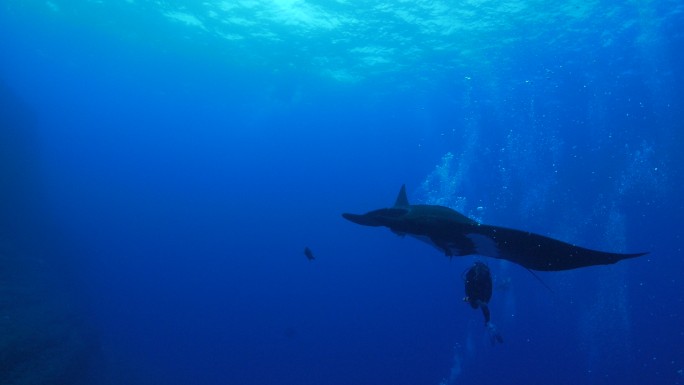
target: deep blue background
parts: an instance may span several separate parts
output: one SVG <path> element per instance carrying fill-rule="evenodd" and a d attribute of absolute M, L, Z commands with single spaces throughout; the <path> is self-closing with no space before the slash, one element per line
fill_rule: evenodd
<path fill-rule="evenodd" d="M 682 5 L 666 1 L 618 6 L 579 3 L 558 9 L 534 3 L 516 3 L 524 9 L 463 6 L 480 25 L 468 33 L 440 34 L 428 29 L 439 9 L 428 12 L 424 1 L 407 10 L 417 16 L 398 22 L 388 10 L 399 5 L 350 11 L 348 4 L 307 4 L 358 18 L 349 27 L 337 26 L 342 43 L 299 25 L 242 10 L 246 18 L 280 36 L 272 41 L 242 26 L 243 40 L 220 39 L 220 22 L 196 8 L 148 3 L 71 5 L 12 1 L 0 7 L 0 76 L 3 112 L 23 111 L 2 127 L 8 173 L 2 228 L 5 241 L 54 261 L 63 268 L 55 271 L 76 282 L 100 339 L 101 383 L 228 384 L 487 384 L 514 383 L 539 384 L 684 384 L 684 314 L 681 249 L 684 108 Z M 598 249 L 652 253 L 614 265 L 539 275 L 554 291 L 547 290 L 524 269 L 506 262 L 489 261 L 498 286 L 490 308 L 506 342 L 490 347 L 480 315 L 464 304 L 461 274 L 475 258 L 447 259 L 421 242 L 343 221 L 341 212 L 361 212 L 391 205 L 404 182 L 411 201 L 448 204 L 484 222 L 534 231 Z M 201 28 L 169 17 L 172 7 L 205 21 Z M 386 33 L 389 49 L 361 58 L 358 47 L 375 47 Z M 301 250 L 310 246 L 318 258 L 308 263 Z M 392 56 L 372 63 L 370 56 Z"/>

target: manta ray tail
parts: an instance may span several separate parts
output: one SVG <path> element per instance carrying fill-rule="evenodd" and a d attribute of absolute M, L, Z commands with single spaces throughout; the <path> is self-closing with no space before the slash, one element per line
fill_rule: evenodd
<path fill-rule="evenodd" d="M 533 276 L 547 289 L 552 293 L 554 293 L 554 292 L 550 286 L 537 275 L 534 271 L 529 268 L 524 268 Z"/>

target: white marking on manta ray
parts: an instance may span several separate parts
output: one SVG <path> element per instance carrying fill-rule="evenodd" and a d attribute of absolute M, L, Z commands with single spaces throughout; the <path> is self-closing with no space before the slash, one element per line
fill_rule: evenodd
<path fill-rule="evenodd" d="M 475 233 L 465 234 L 473 243 L 475 246 L 476 253 L 479 255 L 497 258 L 500 256 L 499 250 L 494 240 L 487 236 L 480 234 Z"/>

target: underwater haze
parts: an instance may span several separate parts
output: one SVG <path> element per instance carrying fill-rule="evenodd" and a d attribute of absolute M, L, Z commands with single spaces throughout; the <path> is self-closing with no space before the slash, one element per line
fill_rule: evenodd
<path fill-rule="evenodd" d="M 684 384 L 684 266 L 682 245 L 684 214 L 684 5 L 681 1 L 404 0 L 371 2 L 348 0 L 122 1 L 4 0 L 0 10 L 0 384 L 178 384 L 295 384 L 299 385 L 398 384 Z M 529 231 L 601 251 L 650 254 L 617 263 L 558 272 L 530 272 L 515 263 L 478 256 L 452 257 L 408 236 L 401 238 L 384 228 L 359 227 L 340 216 L 392 206 L 403 183 L 411 203 L 448 206 L 482 223 Z M 493 345 L 480 313 L 464 302 L 464 272 L 478 260 L 490 266 L 494 287 L 489 309 L 504 342 Z"/>

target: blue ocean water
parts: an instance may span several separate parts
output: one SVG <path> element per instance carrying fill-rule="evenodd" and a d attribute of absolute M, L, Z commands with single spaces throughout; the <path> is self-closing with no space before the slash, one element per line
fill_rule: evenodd
<path fill-rule="evenodd" d="M 0 384 L 684 384 L 684 291 L 682 251 L 684 145 L 684 4 L 678 1 L 611 2 L 607 1 L 405 1 L 383 2 L 278 0 L 260 1 L 5 1 L 0 6 L 0 133 L 2 181 L 0 231 Z M 419 241 L 347 222 L 339 214 L 391 206 L 403 183 L 412 202 L 445 205 L 485 223 L 531 231 L 589 247 L 617 252 L 651 252 L 646 256 L 611 265 L 537 274 L 548 288 L 519 266 L 506 261 L 487 259 L 496 287 L 489 308 L 505 342 L 492 347 L 480 314 L 465 304 L 462 272 L 482 257 L 449 258 Z M 311 248 L 316 260 L 308 261 L 303 248 Z"/>

